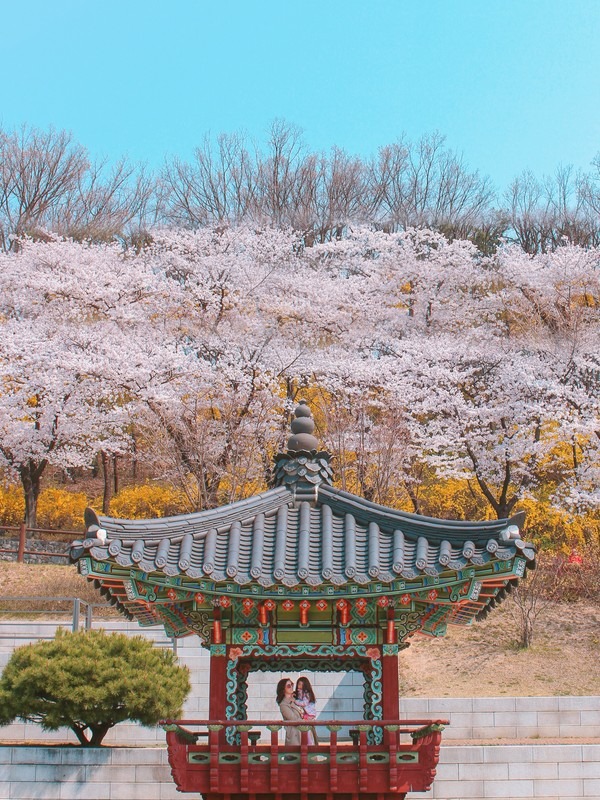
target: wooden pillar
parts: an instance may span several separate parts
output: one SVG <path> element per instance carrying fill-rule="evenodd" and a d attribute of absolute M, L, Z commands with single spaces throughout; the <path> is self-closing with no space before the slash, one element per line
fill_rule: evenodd
<path fill-rule="evenodd" d="M 24 522 L 22 522 L 19 527 L 19 538 L 17 556 L 17 563 L 24 563 L 24 556 L 26 540 L 26 527 Z"/>
<path fill-rule="evenodd" d="M 222 720 L 226 718 L 226 691 L 227 677 L 226 673 L 227 661 L 226 646 L 222 644 L 211 646 L 210 655 L 210 677 L 209 700 L 209 719 L 214 720 Z"/>
<path fill-rule="evenodd" d="M 382 715 L 385 720 L 394 720 L 399 718 L 399 681 L 398 670 L 399 668 L 397 647 L 387 645 L 382 648 L 383 652 L 382 657 Z"/>

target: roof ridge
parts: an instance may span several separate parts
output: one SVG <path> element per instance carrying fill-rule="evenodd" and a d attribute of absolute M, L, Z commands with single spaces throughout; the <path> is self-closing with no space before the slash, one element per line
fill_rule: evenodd
<path fill-rule="evenodd" d="M 258 510 L 276 510 L 280 505 L 291 501 L 291 492 L 284 486 L 266 490 L 262 493 L 215 508 L 168 517 L 159 517 L 151 519 L 123 519 L 100 515 L 95 515 L 99 526 L 112 533 L 120 533 L 130 538 L 165 538 L 165 528 L 171 527 L 175 530 L 194 534 L 207 533 L 212 527 L 226 525 L 229 519 L 235 520 L 240 518 L 240 512 L 246 511 L 249 517 Z M 191 531 L 198 526 L 200 531 Z M 91 508 L 90 513 L 95 514 Z"/>
<path fill-rule="evenodd" d="M 348 508 L 349 513 L 361 513 L 370 520 L 373 516 L 388 523 L 403 522 L 420 529 L 423 533 L 412 533 L 413 538 L 426 532 L 428 538 L 441 541 L 450 536 L 462 533 L 466 535 L 472 535 L 478 533 L 480 537 L 496 534 L 510 525 L 515 523 L 518 517 L 520 522 L 524 516 L 522 512 L 510 518 L 491 520 L 472 521 L 462 520 L 449 520 L 425 516 L 388 507 L 375 503 L 357 495 L 324 484 L 319 487 L 319 503 L 323 504 L 324 501 Z M 435 531 L 441 527 L 451 530 L 441 533 Z M 403 531 L 411 538 L 410 531 Z"/>

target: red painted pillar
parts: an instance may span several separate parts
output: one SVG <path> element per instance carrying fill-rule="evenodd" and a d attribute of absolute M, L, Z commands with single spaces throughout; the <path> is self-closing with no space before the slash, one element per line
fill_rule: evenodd
<path fill-rule="evenodd" d="M 382 714 L 384 719 L 389 720 L 396 720 L 399 716 L 399 681 L 398 670 L 399 668 L 397 647 L 393 645 L 383 645 L 382 650 Z"/>
<path fill-rule="evenodd" d="M 211 646 L 210 663 L 209 714 L 209 719 L 214 720 L 222 720 L 226 718 L 226 689 L 227 677 L 226 673 L 227 659 L 226 646 L 221 644 Z"/>

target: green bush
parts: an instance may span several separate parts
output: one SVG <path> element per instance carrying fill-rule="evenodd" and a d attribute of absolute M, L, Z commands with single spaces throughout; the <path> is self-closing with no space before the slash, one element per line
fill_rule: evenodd
<path fill-rule="evenodd" d="M 106 634 L 104 630 L 70 633 L 59 630 L 55 640 L 28 645 L 15 649 L 0 679 L 0 725 L 10 724 L 16 719 L 38 723 L 45 730 L 57 730 L 63 727 L 70 728 L 83 746 L 99 746 L 110 728 L 126 719 L 148 726 L 154 725 L 162 718 L 180 716 L 182 705 L 190 689 L 188 669 L 177 665 L 172 652 L 156 648 L 142 637 L 129 637 L 123 634 Z"/>

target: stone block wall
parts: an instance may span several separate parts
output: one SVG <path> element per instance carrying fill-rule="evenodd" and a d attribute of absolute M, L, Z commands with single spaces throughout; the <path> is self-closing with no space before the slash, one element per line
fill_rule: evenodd
<path fill-rule="evenodd" d="M 414 796 L 434 800 L 475 800 L 529 798 L 544 800 L 598 800 L 600 796 L 600 744 L 536 744 L 539 737 L 568 737 L 591 738 L 600 736 L 600 697 L 502 697 L 498 698 L 401 698 L 401 715 L 406 718 L 450 718 L 451 725 L 445 732 L 437 778 L 431 792 Z M 75 742 L 75 737 L 66 730 L 47 734 L 37 726 L 16 723 L 0 730 L 0 800 L 166 800 L 181 798 L 172 781 L 166 755 L 163 730 L 124 723 L 114 728 L 105 740 L 109 747 L 85 750 L 76 747 L 22 746 L 24 741 Z M 325 717 L 356 718 L 362 714 L 362 676 L 351 673 L 307 673 L 315 688 L 320 714 Z M 208 717 L 208 656 L 192 636 L 177 642 L 180 662 L 190 667 L 193 689 L 183 711 L 188 718 Z M 52 638 L 60 621 L 0 623 L 0 670 L 16 646 L 45 638 Z M 279 718 L 273 692 L 280 673 L 256 673 L 249 680 L 249 717 L 257 719 Z M 104 628 L 149 636 L 159 646 L 172 646 L 161 629 L 141 629 L 136 625 L 118 621 L 101 623 Z M 475 745 L 453 746 L 454 739 L 528 738 L 531 744 L 495 746 Z"/>
<path fill-rule="evenodd" d="M 83 749 L 77 748 L 5 746 L 0 748 L 0 800 L 147 800 L 176 800 L 185 796 L 177 792 L 171 778 L 165 747 L 132 748 L 128 747 Z M 497 746 L 443 746 L 436 779 L 430 792 L 410 795 L 425 800 L 476 800 L 525 798 L 539 800 L 597 800 L 600 795 L 600 745 L 533 745 Z"/>
<path fill-rule="evenodd" d="M 491 798 L 510 800 L 521 798 L 540 800 L 582 800 L 600 797 L 600 745 L 558 745 L 533 744 L 505 746 L 443 746 L 437 776 L 431 791 L 417 797 L 439 800 L 487 800 Z"/>
<path fill-rule="evenodd" d="M 445 740 L 567 738 L 600 737 L 600 697 L 499 697 L 495 698 L 400 698 L 401 716 L 405 718 L 449 718 L 451 724 L 444 733 Z M 363 710 L 363 680 L 359 673 L 307 673 L 315 689 L 319 714 L 323 718 L 360 718 Z M 185 718 L 208 718 L 209 657 L 207 651 L 200 647 L 195 636 L 178 640 L 177 649 L 179 661 L 190 668 L 192 690 L 184 707 Z M 50 621 L 38 622 L 25 621 L 18 623 L 0 623 L 0 671 L 4 666 L 14 647 L 43 638 L 51 638 L 60 622 Z M 249 676 L 248 715 L 251 719 L 278 719 L 280 715 L 275 700 L 275 685 L 283 673 L 253 673 Z M 108 743 L 125 745 L 161 743 L 165 740 L 162 730 L 124 723 L 112 729 L 107 738 Z M 0 741 L 40 740 L 77 741 L 67 730 L 55 734 L 43 732 L 38 726 L 17 723 L 0 729 Z M 137 624 L 118 621 L 96 623 L 108 630 L 117 630 L 149 637 L 159 646 L 173 646 L 161 628 L 140 628 Z M 299 673 L 285 673 L 295 681 Z"/>
<path fill-rule="evenodd" d="M 82 748 L 5 746 L 0 748 L 0 800 L 109 800 L 181 800 L 182 795 L 176 791 L 168 765 L 166 748 Z"/>
<path fill-rule="evenodd" d="M 444 733 L 445 739 L 462 740 L 499 738 L 512 739 L 559 738 L 589 738 L 600 737 L 600 696 L 559 696 L 553 697 L 444 698 L 401 698 L 401 716 L 409 718 L 450 718 L 451 725 Z"/>

